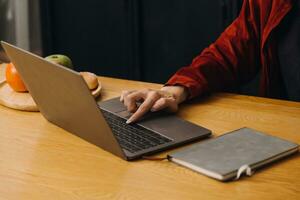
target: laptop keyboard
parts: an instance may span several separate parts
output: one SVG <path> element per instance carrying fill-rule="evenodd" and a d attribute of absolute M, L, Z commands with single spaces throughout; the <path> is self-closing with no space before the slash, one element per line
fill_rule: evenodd
<path fill-rule="evenodd" d="M 125 149 L 132 153 L 133 153 L 146 149 L 156 146 L 164 144 L 173 141 L 159 134 L 145 128 L 137 124 L 126 124 L 126 120 L 118 116 L 106 111 L 102 109 L 101 110 L 101 111 L 103 115 L 113 132 L 119 142 L 120 146 Z"/>

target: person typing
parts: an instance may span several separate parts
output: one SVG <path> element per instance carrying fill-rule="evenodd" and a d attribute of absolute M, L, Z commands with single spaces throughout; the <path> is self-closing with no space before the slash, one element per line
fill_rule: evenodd
<path fill-rule="evenodd" d="M 150 111 L 153 112 L 166 109 L 172 112 L 176 112 L 180 103 L 192 98 L 216 91 L 237 91 L 240 86 L 254 80 L 259 87 L 256 88 L 258 96 L 291 100 L 300 101 L 300 0 L 244 0 L 243 6 L 239 15 L 225 30 L 216 41 L 198 55 L 189 66 L 183 67 L 176 72 L 160 90 L 156 90 L 146 89 L 134 91 L 123 91 L 120 99 L 133 115 L 128 119 L 127 123 L 131 123 L 137 121 L 146 113 Z M 136 102 L 142 102 L 142 104 L 138 107 Z"/>

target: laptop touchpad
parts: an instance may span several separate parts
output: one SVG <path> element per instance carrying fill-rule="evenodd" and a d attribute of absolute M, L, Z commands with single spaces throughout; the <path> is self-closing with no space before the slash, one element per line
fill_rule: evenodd
<path fill-rule="evenodd" d="M 127 110 L 127 109 L 122 102 L 121 103 L 118 96 L 117 98 L 109 99 L 111 100 L 97 102 L 97 103 L 100 107 L 110 111 L 111 112 L 116 113 Z"/>

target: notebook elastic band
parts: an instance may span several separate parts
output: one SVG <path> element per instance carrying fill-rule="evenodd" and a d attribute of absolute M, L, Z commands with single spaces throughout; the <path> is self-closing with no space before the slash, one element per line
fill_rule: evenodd
<path fill-rule="evenodd" d="M 253 174 L 252 170 L 249 165 L 242 165 L 238 170 L 235 180 L 238 180 L 243 173 L 246 173 L 247 176 L 251 176 Z"/>

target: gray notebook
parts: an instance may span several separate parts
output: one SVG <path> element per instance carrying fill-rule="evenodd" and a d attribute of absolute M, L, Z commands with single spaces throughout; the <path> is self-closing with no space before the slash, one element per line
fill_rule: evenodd
<path fill-rule="evenodd" d="M 169 155 L 169 160 L 178 164 L 216 179 L 224 181 L 236 178 L 237 180 L 241 174 L 246 174 L 251 175 L 254 169 L 289 155 L 298 151 L 299 145 L 276 137 L 265 134 L 249 128 L 242 128 L 213 139 L 195 144 L 189 147 Z"/>

